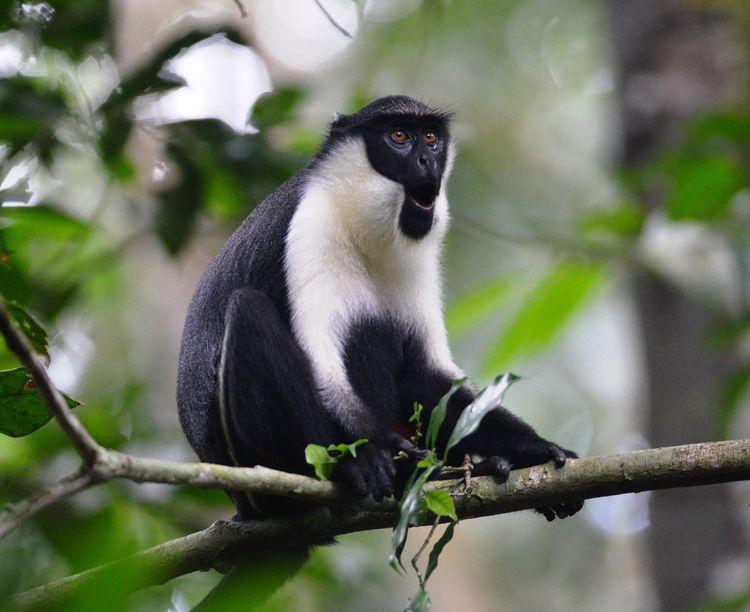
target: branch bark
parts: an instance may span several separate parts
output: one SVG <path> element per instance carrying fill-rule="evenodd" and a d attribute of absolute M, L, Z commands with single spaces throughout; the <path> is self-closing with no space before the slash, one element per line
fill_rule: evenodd
<path fill-rule="evenodd" d="M 0 332 L 4 337 L 8 347 L 28 370 L 37 388 L 43 397 L 62 430 L 69 438 L 86 465 L 93 465 L 104 450 L 84 427 L 73 412 L 68 406 L 62 395 L 52 383 L 46 371 L 26 339 L 11 320 L 10 315 L 0 299 Z"/>
<path fill-rule="evenodd" d="M 351 500 L 351 493 L 346 489 L 328 481 L 320 481 L 301 475 L 279 471 L 260 466 L 248 468 L 205 463 L 181 463 L 138 457 L 115 451 L 103 449 L 93 467 L 83 466 L 79 471 L 55 484 L 42 488 L 14 504 L 8 504 L 0 516 L 0 539 L 19 527 L 40 511 L 59 500 L 74 494 L 90 486 L 117 478 L 140 483 L 157 483 L 175 485 L 190 485 L 202 488 L 216 488 L 254 493 L 270 494 L 300 500 L 329 503 L 345 503 Z"/>
<path fill-rule="evenodd" d="M 358 531 L 392 527 L 398 515 L 398 504 L 391 500 L 381 504 L 365 506 L 332 504 L 295 517 L 239 523 L 220 521 L 202 531 L 170 541 L 137 554 L 19 594 L 10 601 L 10 608 L 16 610 L 56 608 L 94 589 L 104 589 L 108 597 L 122 596 L 148 586 L 162 583 L 181 575 L 260 555 L 268 551 L 315 543 L 337 535 Z M 428 482 L 427 490 L 439 488 L 451 491 L 459 518 L 464 519 L 500 514 L 558 503 L 567 500 L 598 497 L 650 490 L 701 485 L 750 479 L 750 439 L 652 449 L 625 454 L 572 460 L 563 468 L 555 469 L 551 464 L 513 471 L 506 482 L 501 484 L 491 477 L 472 478 L 470 493 L 466 495 L 463 480 Z M 319 483 L 328 487 L 331 498 L 341 502 L 341 492 L 333 485 Z M 424 525 L 431 523 L 435 517 L 425 517 Z"/>

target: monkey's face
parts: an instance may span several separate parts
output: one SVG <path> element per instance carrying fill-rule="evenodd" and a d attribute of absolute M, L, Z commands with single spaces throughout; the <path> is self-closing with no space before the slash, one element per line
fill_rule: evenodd
<path fill-rule="evenodd" d="M 435 201 L 440 191 L 448 153 L 448 132 L 446 123 L 433 118 L 405 117 L 393 116 L 370 122 L 362 131 L 370 164 L 380 174 L 404 187 L 405 194 L 399 220 L 400 229 L 410 237 L 417 239 L 427 234 L 432 226 L 435 210 Z"/>
<path fill-rule="evenodd" d="M 447 221 L 447 202 L 440 190 L 449 171 L 452 158 L 448 129 L 451 115 L 443 109 L 430 107 L 408 96 L 398 95 L 378 99 L 353 114 L 340 116 L 331 124 L 331 131 L 322 151 L 322 158 L 341 146 L 362 145 L 367 159 L 360 160 L 367 166 L 367 172 L 355 172 L 357 183 L 354 188 L 363 192 L 357 199 L 367 203 L 367 207 L 358 213 L 371 220 L 390 220 L 389 213 L 398 211 L 398 227 L 403 234 L 415 240 L 425 237 L 436 224 L 444 229 Z M 331 172 L 336 176 L 344 175 L 353 161 L 353 156 L 334 162 Z M 384 189 L 373 188 L 363 178 L 368 172 L 378 179 L 383 177 L 387 179 Z M 393 194 L 401 191 L 397 186 L 403 187 L 403 195 L 394 203 Z"/>

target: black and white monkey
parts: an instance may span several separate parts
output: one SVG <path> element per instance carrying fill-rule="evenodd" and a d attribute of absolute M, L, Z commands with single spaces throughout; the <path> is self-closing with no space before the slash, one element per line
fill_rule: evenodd
<path fill-rule="evenodd" d="M 181 423 L 193 448 L 203 461 L 245 466 L 259 465 L 310 475 L 303 452 L 308 443 L 326 444 L 369 439 L 356 455 L 337 467 L 333 475 L 361 495 L 371 494 L 377 501 L 395 493 L 399 485 L 395 456 L 400 450 L 415 458 L 423 453 L 410 442 L 406 426 L 416 401 L 429 411 L 463 373 L 452 359 L 444 326 L 441 287 L 441 244 L 450 220 L 445 188 L 455 154 L 447 114 L 403 95 L 378 99 L 353 114 L 336 118 L 322 147 L 307 166 L 278 188 L 246 218 L 211 264 L 197 288 L 187 316 L 180 355 L 177 398 Z M 480 428 L 452 452 L 458 465 L 467 453 L 503 479 L 511 469 L 554 461 L 559 467 L 576 454 L 538 436 L 535 430 L 501 407 L 487 415 Z M 232 494 L 239 520 L 288 512 L 299 505 L 284 500 Z M 467 382 L 452 396 L 443 430 L 443 445 L 462 409 L 475 398 L 474 388 Z M 583 504 L 574 502 L 538 509 L 550 520 L 575 514 Z"/>

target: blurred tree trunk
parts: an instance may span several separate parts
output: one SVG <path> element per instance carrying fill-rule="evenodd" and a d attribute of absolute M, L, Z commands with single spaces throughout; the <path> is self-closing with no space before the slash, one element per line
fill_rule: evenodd
<path fill-rule="evenodd" d="M 710 3 L 684 0 L 610 0 L 608 5 L 616 65 L 619 76 L 619 100 L 622 124 L 620 164 L 633 169 L 649 164 L 659 152 L 678 142 L 687 120 L 739 102 L 746 82 L 742 33 L 730 15 L 706 8 Z M 648 440 L 654 447 L 716 438 L 716 409 L 719 405 L 723 386 L 736 367 L 736 356 L 726 349 L 711 350 L 706 337 L 719 321 L 718 314 L 660 278 L 641 270 L 634 273 L 633 290 L 643 337 L 649 402 L 645 416 Z M 743 550 L 743 536 L 727 485 L 717 485 L 700 490 L 664 491 L 652 493 L 648 545 L 660 606 L 665 610 L 683 610 L 708 596 L 709 583 L 718 566 Z M 663 205 L 663 193 L 649 187 L 640 197 L 649 210 Z"/>

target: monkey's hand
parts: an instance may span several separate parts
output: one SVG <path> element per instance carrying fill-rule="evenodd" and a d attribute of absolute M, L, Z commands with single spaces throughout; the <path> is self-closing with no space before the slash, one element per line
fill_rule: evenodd
<path fill-rule="evenodd" d="M 385 498 L 395 496 L 394 480 L 397 473 L 394 456 L 401 451 L 416 459 L 420 459 L 427 455 L 427 451 L 418 448 L 409 441 L 394 433 L 386 435 L 380 442 L 369 442 L 357 448 L 356 457 L 349 457 L 340 464 L 337 479 L 351 485 L 358 494 L 364 497 L 371 493 L 375 501 L 380 502 Z"/>
<path fill-rule="evenodd" d="M 464 452 L 480 454 L 484 459 L 475 465 L 475 473 L 493 474 L 504 482 L 508 477 L 510 470 L 534 466 L 553 461 L 557 468 L 564 466 L 568 458 L 576 458 L 577 454 L 539 436 L 534 429 L 506 410 L 502 409 L 493 413 L 490 419 L 486 419 L 478 431 L 465 440 Z M 575 500 L 554 505 L 535 508 L 537 512 L 543 514 L 548 521 L 565 518 L 578 512 L 583 506 L 583 500 Z"/>
<path fill-rule="evenodd" d="M 494 454 L 485 455 L 483 459 L 474 465 L 473 474 L 478 475 L 493 475 L 505 483 L 511 470 L 543 464 L 553 460 L 558 468 L 563 466 L 568 458 L 574 458 L 578 456 L 575 452 L 562 448 L 555 444 L 540 438 L 533 444 L 527 443 L 509 452 L 509 449 L 490 451 Z M 557 518 L 561 519 L 571 516 L 583 508 L 583 500 L 572 500 L 549 506 L 541 506 L 534 509 L 545 517 L 549 522 Z"/>

